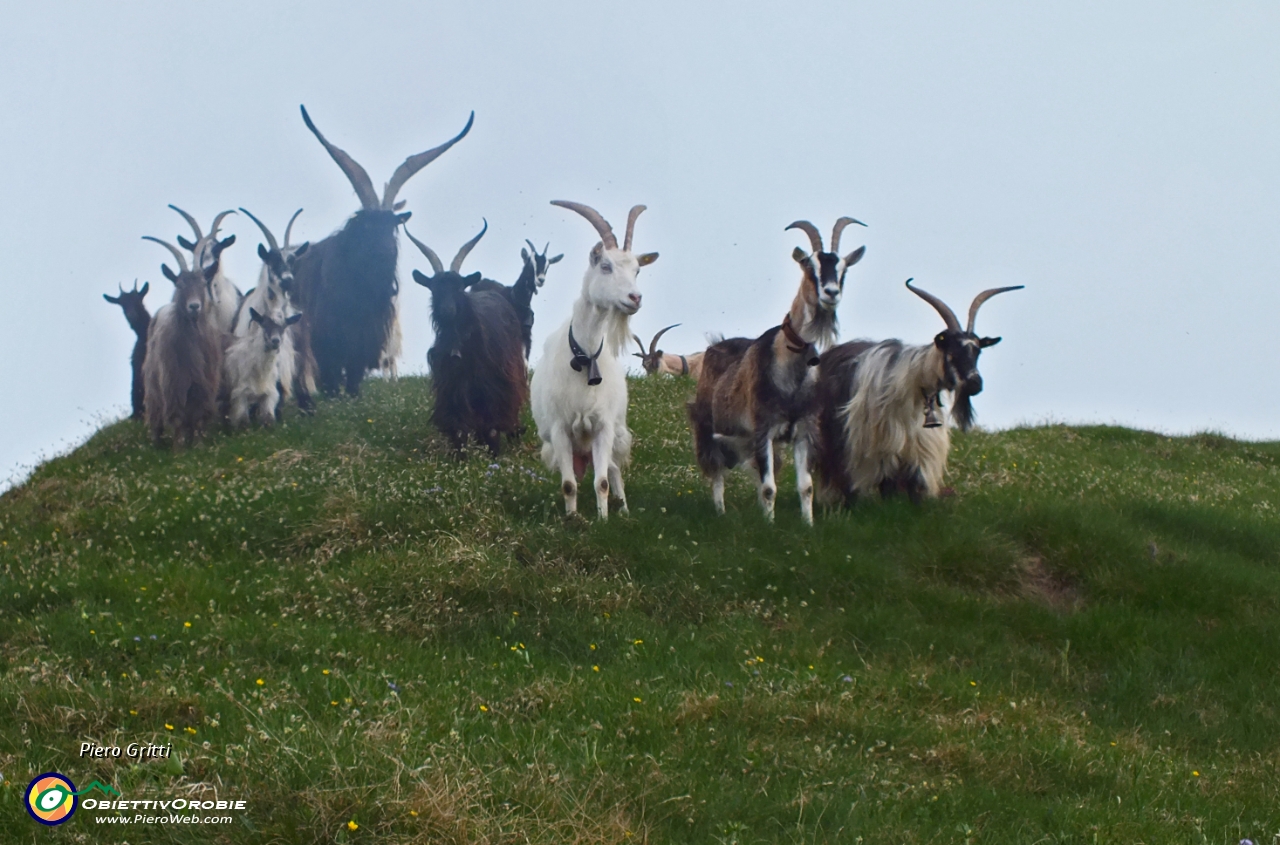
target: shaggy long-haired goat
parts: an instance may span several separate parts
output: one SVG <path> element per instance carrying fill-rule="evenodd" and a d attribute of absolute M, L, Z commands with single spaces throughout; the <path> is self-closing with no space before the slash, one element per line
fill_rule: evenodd
<path fill-rule="evenodd" d="M 128 322 L 136 337 L 135 344 L 131 354 L 132 380 L 131 391 L 132 419 L 142 419 L 144 415 L 144 401 L 145 391 L 143 373 L 148 333 L 151 317 L 143 302 L 149 288 L 149 282 L 144 283 L 140 291 L 135 280 L 133 290 L 125 292 L 121 285 L 119 295 L 114 297 L 103 293 L 104 300 L 120 306 Z"/>
<path fill-rule="evenodd" d="M 461 275 L 462 263 L 484 232 L 462 246 L 446 271 L 436 253 L 409 233 L 405 232 L 429 261 L 434 273 L 432 277 L 414 269 L 412 278 L 432 292 L 431 318 L 436 340 L 428 353 L 434 399 L 432 422 L 450 438 L 456 450 L 462 451 L 469 435 L 486 444 L 495 457 L 500 451 L 501 434 L 514 435 L 519 429 L 519 413 L 528 395 L 527 372 L 521 346 L 520 322 L 514 308 L 502 293 L 490 290 L 465 290 L 481 280 L 481 274 Z"/>
<path fill-rule="evenodd" d="M 978 309 L 988 298 L 1023 286 L 993 288 L 980 293 L 970 305 L 967 327 L 962 328 L 953 311 L 941 300 L 906 281 L 908 289 L 935 307 L 947 326 L 928 345 L 908 346 L 896 339 L 881 342 L 855 341 L 831 348 L 821 358 L 819 384 L 820 418 L 817 466 L 822 499 L 852 504 L 856 497 L 877 491 L 886 496 L 904 490 L 914 502 L 938 495 L 945 472 L 951 435 L 939 394 L 955 392 L 951 416 L 961 431 L 970 428 L 974 417 L 970 399 L 982 391 L 984 384 L 976 366 L 981 350 L 999 343 L 1001 338 L 980 337 L 973 332 Z"/>
<path fill-rule="evenodd" d="M 590 252 L 581 292 L 566 323 L 550 335 L 532 379 L 532 411 L 542 442 L 542 461 L 561 475 L 566 512 L 576 513 L 578 481 L 583 477 L 588 459 L 592 462 L 598 515 L 607 520 L 610 491 L 621 501 L 621 513 L 628 511 L 621 471 L 630 460 L 631 434 L 627 427 L 627 389 L 625 371 L 619 360 L 629 338 L 629 318 L 640 309 L 642 297 L 635 283 L 639 269 L 656 261 L 658 253 L 632 254 L 631 247 L 634 223 L 646 206 L 634 205 L 628 216 L 624 242 L 621 249 L 609 223 L 596 210 L 578 203 L 554 200 L 552 204 L 574 211 L 590 221 L 602 240 Z"/>
<path fill-rule="evenodd" d="M 193 269 L 198 271 L 211 262 L 216 266 L 217 271 L 210 284 L 210 303 L 219 330 L 225 333 L 232 332 L 234 319 L 243 297 L 238 287 L 226 276 L 220 259 L 223 251 L 235 243 L 237 237 L 233 234 L 223 240 L 218 238 L 219 227 L 225 217 L 236 212 L 229 210 L 220 212 L 215 218 L 207 236 L 203 234 L 200 226 L 193 216 L 171 203 L 170 208 L 182 216 L 191 228 L 195 237 L 195 241 L 189 241 L 180 235 L 176 238 L 179 245 L 191 252 L 193 257 Z"/>
<path fill-rule="evenodd" d="M 691 375 L 696 382 L 701 372 L 704 353 L 699 352 L 688 355 L 667 353 L 656 347 L 662 335 L 681 324 L 674 324 L 661 330 L 652 338 L 647 352 L 639 336 L 633 334 L 632 338 L 641 350 L 632 355 L 641 359 L 642 367 L 648 375 L 660 374 L 681 375 Z"/>
<path fill-rule="evenodd" d="M 532 329 L 534 322 L 534 314 L 532 308 L 532 298 L 545 283 L 546 274 L 549 266 L 563 259 L 562 253 L 548 259 L 549 242 L 540 254 L 532 243 L 526 239 L 529 250 L 521 249 L 523 265 L 521 274 L 513 285 L 508 286 L 489 279 L 483 279 L 471 286 L 473 290 L 489 290 L 498 292 L 505 296 L 516 311 L 521 323 L 525 359 L 529 357 L 531 351 Z"/>
<path fill-rule="evenodd" d="M 759 500 L 767 519 L 773 520 L 776 500 L 775 445 L 792 442 L 802 517 L 807 525 L 813 522 L 813 485 L 808 464 L 816 411 L 818 347 L 830 344 L 837 334 L 836 308 L 841 298 L 846 271 L 865 255 L 865 246 L 842 257 L 838 253 L 840 237 L 845 227 L 860 222 L 843 216 L 834 225 L 830 251 L 824 250 L 820 233 L 809 221 L 797 221 L 786 228 L 803 230 L 811 240 L 812 254 L 795 247 L 792 256 L 802 269 L 802 280 L 790 309 L 781 325 L 770 329 L 757 339 L 735 338 L 722 341 L 706 349 L 695 399 L 688 404 L 697 460 L 704 474 L 711 479 L 713 502 L 717 513 L 724 514 L 724 471 L 748 461 L 757 474 Z"/>
<path fill-rule="evenodd" d="M 152 441 L 159 444 L 167 427 L 172 430 L 175 451 L 197 438 L 216 417 L 223 355 L 223 333 L 218 326 L 215 312 L 211 305 L 210 285 L 218 270 L 218 258 L 195 269 L 189 269 L 181 252 L 171 244 L 148 235 L 147 239 L 160 244 L 172 253 L 180 269 L 177 274 L 164 264 L 161 271 L 175 286 L 172 300 L 157 311 L 151 322 L 143 371 L 145 383 L 145 412 Z"/>
<path fill-rule="evenodd" d="M 305 315 L 302 334 L 318 369 L 320 388 L 328 395 L 336 395 L 344 384 L 348 394 L 356 395 L 368 370 L 380 367 L 395 317 L 396 297 L 399 291 L 396 270 L 398 249 L 395 229 L 410 217 L 410 212 L 397 213 L 403 205 L 395 200 L 405 182 L 463 138 L 472 126 L 474 112 L 460 133 L 442 145 L 409 157 L 398 167 L 379 198 L 366 171 L 351 156 L 325 139 L 302 107 L 304 122 L 348 178 L 362 205 L 340 230 L 311 246 L 295 267 L 300 306 Z M 310 397 L 299 390 L 299 403 L 309 405 Z"/>

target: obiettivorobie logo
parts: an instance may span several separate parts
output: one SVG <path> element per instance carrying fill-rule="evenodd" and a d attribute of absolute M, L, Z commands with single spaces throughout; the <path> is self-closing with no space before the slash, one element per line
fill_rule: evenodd
<path fill-rule="evenodd" d="M 70 779 L 57 772 L 49 772 L 38 776 L 30 782 L 24 797 L 24 803 L 29 813 L 37 822 L 49 826 L 61 825 L 72 816 L 77 808 L 77 798 L 96 789 L 108 796 L 120 796 L 120 792 L 112 787 L 95 780 L 84 789 L 77 791 Z"/>

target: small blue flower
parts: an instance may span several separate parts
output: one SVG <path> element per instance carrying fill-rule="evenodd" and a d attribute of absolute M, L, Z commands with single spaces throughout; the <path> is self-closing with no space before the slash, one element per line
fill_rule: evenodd
<path fill-rule="evenodd" d="M 840 680 L 846 683 L 852 683 L 853 681 L 852 677 L 848 675 L 844 675 Z"/>
<path fill-rule="evenodd" d="M 134 636 L 133 639 L 136 642 L 141 642 L 141 637 L 139 636 Z"/>
<path fill-rule="evenodd" d="M 399 686 L 390 680 L 389 680 L 386 682 L 389 689 L 394 693 L 398 693 L 400 690 Z"/>
<path fill-rule="evenodd" d="M 733 688 L 734 687 L 733 683 L 729 681 L 725 681 L 725 686 L 729 688 Z"/>
<path fill-rule="evenodd" d="M 150 637 L 151 640 L 157 640 L 157 635 L 152 634 Z"/>

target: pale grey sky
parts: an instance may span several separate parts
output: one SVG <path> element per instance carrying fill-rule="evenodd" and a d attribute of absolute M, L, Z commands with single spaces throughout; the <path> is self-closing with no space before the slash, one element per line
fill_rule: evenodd
<path fill-rule="evenodd" d="M 784 226 L 805 217 L 825 231 L 844 213 L 865 221 L 866 259 L 850 274 L 840 312 L 844 338 L 894 336 L 925 343 L 941 325 L 935 313 L 901 286 L 908 275 L 961 310 L 985 286 L 1027 285 L 986 305 L 977 328 L 1006 340 L 982 357 L 987 389 L 974 403 L 989 428 L 1039 421 L 1110 422 L 1180 433 L 1212 428 L 1251 438 L 1279 439 L 1273 326 L 1280 302 L 1280 6 L 1270 3 L 750 3 L 141 3 L 7 4 L 0 15 L 0 158 L 5 164 L 0 212 L 0 281 L 8 327 L 0 337 L 0 390 L 9 408 L 0 439 L 0 481 L 127 411 L 132 333 L 99 294 L 150 279 L 153 312 L 172 290 L 158 271 L 166 253 L 140 236 L 186 233 L 170 201 L 208 221 L 218 210 L 244 205 L 277 228 L 301 205 L 301 236 L 317 240 L 340 226 L 358 204 L 347 182 L 300 121 L 298 104 L 381 185 L 404 157 L 450 138 L 475 109 L 473 133 L 402 189 L 415 235 L 449 255 L 488 218 L 490 229 L 466 266 L 512 282 L 524 238 L 566 253 L 536 303 L 535 344 L 567 314 L 595 235 L 579 217 L 547 205 L 557 197 L 590 203 L 618 225 L 634 202 L 650 207 L 637 225 L 636 246 L 662 255 L 640 278 L 646 302 L 632 324 L 645 337 L 668 323 L 683 322 L 663 340 L 669 352 L 700 349 L 704 332 L 754 335 L 779 322 L 799 279 L 789 251 L 804 240 Z M 430 341 L 428 292 L 409 282 L 418 253 L 402 240 L 403 371 L 423 371 Z M 246 290 L 256 280 L 258 232 L 248 219 L 228 219 L 240 242 L 224 255 L 230 275 Z"/>

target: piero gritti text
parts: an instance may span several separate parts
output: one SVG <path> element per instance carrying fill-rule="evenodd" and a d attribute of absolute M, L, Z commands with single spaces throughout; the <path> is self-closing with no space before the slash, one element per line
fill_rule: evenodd
<path fill-rule="evenodd" d="M 94 742 L 81 742 L 79 752 L 79 757 L 108 758 L 118 758 L 123 757 L 140 760 L 163 758 L 170 758 L 173 744 L 130 743 L 123 747 L 116 745 L 104 745 Z"/>

